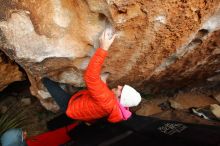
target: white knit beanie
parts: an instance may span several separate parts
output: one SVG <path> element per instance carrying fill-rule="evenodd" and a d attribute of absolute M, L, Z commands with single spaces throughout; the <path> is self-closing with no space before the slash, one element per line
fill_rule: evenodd
<path fill-rule="evenodd" d="M 125 107 L 131 107 L 136 106 L 140 103 L 141 99 L 141 96 L 140 95 L 135 89 L 128 85 L 124 85 L 124 87 L 123 87 L 120 99 L 120 104 Z"/>

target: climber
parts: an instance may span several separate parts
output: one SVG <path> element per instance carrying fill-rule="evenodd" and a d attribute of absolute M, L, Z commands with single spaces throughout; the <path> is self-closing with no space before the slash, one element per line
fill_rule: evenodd
<path fill-rule="evenodd" d="M 78 92 L 72 96 L 67 93 L 60 87 L 58 83 L 53 81 L 48 78 L 43 78 L 43 83 L 62 111 L 66 113 L 70 118 L 89 122 L 98 119 L 105 117 L 108 121 L 113 123 L 128 119 L 132 114 L 129 110 L 129 107 L 133 107 L 138 105 L 141 101 L 141 97 L 139 93 L 134 89 L 128 85 L 120 86 L 111 90 L 108 87 L 105 82 L 101 79 L 100 75 L 101 71 L 101 67 L 104 62 L 105 58 L 110 47 L 116 36 L 115 34 L 113 35 L 111 29 L 107 28 L 103 32 L 99 39 L 100 43 L 100 48 L 97 49 L 95 54 L 91 59 L 89 64 L 86 70 L 84 77 L 87 88 L 87 90 L 82 90 Z"/>

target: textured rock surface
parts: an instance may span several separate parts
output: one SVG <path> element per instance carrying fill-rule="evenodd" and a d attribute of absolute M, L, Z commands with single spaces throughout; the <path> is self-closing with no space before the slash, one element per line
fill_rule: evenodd
<path fill-rule="evenodd" d="M 218 104 L 214 104 L 210 106 L 210 108 L 213 114 L 219 119 L 220 119 L 220 106 Z"/>
<path fill-rule="evenodd" d="M 207 95 L 194 92 L 190 92 L 188 93 L 182 93 L 178 94 L 174 97 L 170 99 L 169 100 L 169 101 L 171 105 L 174 109 L 180 109 L 178 110 L 188 109 L 194 107 L 203 107 L 208 106 L 212 104 L 216 104 L 219 102 L 217 101 L 216 100 L 212 98 L 207 96 Z"/>
<path fill-rule="evenodd" d="M 4 53 L 0 51 L 0 75 L 1 73 L 0 78 L 0 91 L 1 91 L 5 88 L 11 83 L 15 81 L 20 81 L 24 79 L 24 76 L 22 72 L 20 70 L 19 72 L 19 67 L 12 61 L 6 56 L 5 55 Z"/>
<path fill-rule="evenodd" d="M 114 42 L 109 52 L 109 55 L 104 65 L 103 72 L 110 72 L 109 82 L 111 87 L 120 84 L 128 83 L 134 86 L 143 92 L 162 92 L 168 89 L 175 89 L 202 84 L 208 84 L 217 81 L 215 77 L 220 73 L 220 62 L 219 58 L 220 50 L 220 0 L 214 0 L 210 1 L 204 0 L 156 0 L 152 1 L 140 0 L 84 0 L 86 1 L 75 0 L 0 0 L 0 30 L 1 37 L 0 48 L 11 58 L 24 68 L 31 83 L 31 90 L 33 95 L 37 96 L 46 107 L 52 110 L 57 108 L 51 101 L 50 96 L 42 85 L 40 80 L 42 76 L 49 75 L 53 79 L 62 83 L 67 83 L 76 86 L 84 86 L 82 78 L 82 74 L 90 58 L 98 46 L 98 37 L 105 27 L 113 27 L 118 34 L 118 38 Z"/>
<path fill-rule="evenodd" d="M 155 98 L 151 100 L 143 100 L 143 98 L 141 104 L 140 109 L 138 109 L 135 113 L 138 115 L 147 116 L 157 114 L 162 112 L 163 111 L 160 106 L 161 104 L 166 102 L 167 101 L 167 97 L 158 97 L 160 98 Z"/>
<path fill-rule="evenodd" d="M 217 93 L 215 93 L 214 97 L 220 104 L 220 91 L 217 91 Z"/>

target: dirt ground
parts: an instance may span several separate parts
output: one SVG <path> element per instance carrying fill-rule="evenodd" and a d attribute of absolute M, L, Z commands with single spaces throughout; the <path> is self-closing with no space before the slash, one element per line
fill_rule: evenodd
<path fill-rule="evenodd" d="M 38 99 L 30 94 L 29 87 L 28 89 L 29 85 L 27 82 L 19 82 L 10 86 L 0 94 L 0 108 L 1 114 L 5 114 L 4 113 L 12 104 L 12 108 L 22 108 L 23 111 L 24 109 L 27 117 L 28 117 L 26 121 L 24 122 L 26 123 L 24 127 L 21 127 L 28 132 L 28 136 L 33 136 L 47 131 L 47 127 L 46 125 L 47 121 L 48 121 L 57 115 L 57 114 L 51 112 L 46 110 L 40 103 Z"/>
<path fill-rule="evenodd" d="M 14 102 L 21 102 L 20 98 L 29 98 L 31 99 L 31 103 L 30 105 L 26 105 L 22 103 L 15 107 L 17 108 L 21 108 L 24 110 L 26 110 L 27 115 L 26 115 L 28 118 L 25 123 L 27 123 L 26 126 L 22 127 L 24 130 L 28 132 L 28 136 L 32 136 L 37 135 L 39 134 L 47 131 L 46 122 L 53 118 L 56 114 L 53 113 L 44 109 L 39 102 L 35 97 L 17 97 L 19 98 L 12 96 L 8 96 L 6 100 L 1 103 L 2 107 L 9 106 L 12 104 L 17 104 Z"/>

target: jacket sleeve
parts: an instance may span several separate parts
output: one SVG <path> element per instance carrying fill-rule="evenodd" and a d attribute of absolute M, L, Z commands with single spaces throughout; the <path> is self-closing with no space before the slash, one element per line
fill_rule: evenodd
<path fill-rule="evenodd" d="M 103 104 L 109 104 L 110 99 L 108 99 L 109 96 L 111 91 L 107 86 L 101 79 L 100 75 L 102 66 L 104 62 L 105 58 L 107 55 L 107 51 L 103 50 L 102 48 L 98 48 L 96 52 L 91 59 L 86 71 L 84 77 L 88 90 L 93 98 L 98 102 L 100 102 Z"/>

